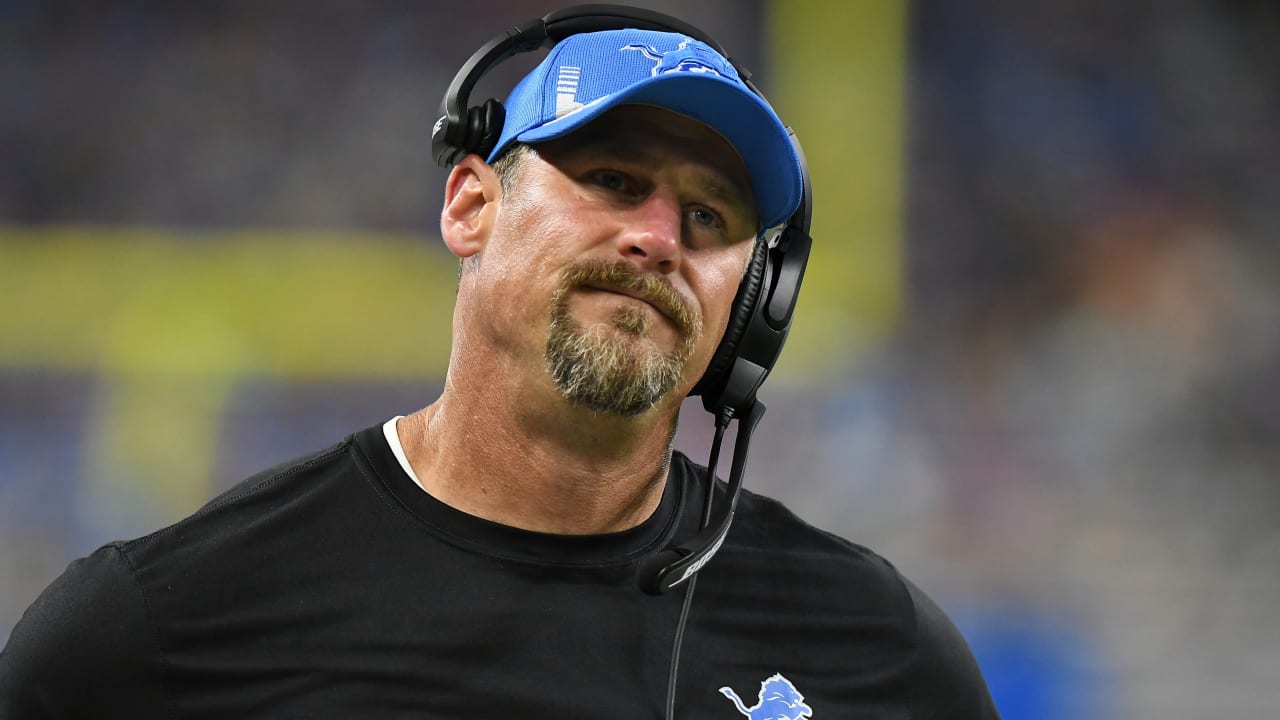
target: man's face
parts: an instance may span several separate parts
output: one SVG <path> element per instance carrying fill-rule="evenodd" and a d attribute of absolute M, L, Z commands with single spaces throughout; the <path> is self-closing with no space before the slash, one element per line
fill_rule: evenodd
<path fill-rule="evenodd" d="M 623 105 L 567 137 L 539 145 L 520 165 L 477 269 L 500 283 L 492 300 L 521 305 L 512 333 L 530 346 L 540 346 L 542 363 L 561 394 L 574 404 L 607 414 L 633 416 L 659 405 L 676 405 L 704 370 L 724 330 L 730 307 L 755 237 L 756 219 L 748 177 L 739 157 L 717 133 L 695 121 L 658 108 Z M 501 264 L 505 271 L 490 273 L 490 264 Z"/>

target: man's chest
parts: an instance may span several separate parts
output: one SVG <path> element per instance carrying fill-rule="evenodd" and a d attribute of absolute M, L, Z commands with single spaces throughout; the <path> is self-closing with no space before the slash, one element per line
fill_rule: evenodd
<path fill-rule="evenodd" d="M 176 631 L 166 652 L 165 682 L 181 717 L 296 717 L 363 716 L 433 718 L 489 718 L 513 715 L 564 718 L 662 718 L 680 595 L 652 599 L 633 590 L 584 585 L 525 583 L 509 587 L 479 583 L 375 600 L 370 595 L 339 602 L 332 597 L 272 603 Z M 835 645 L 845 642 L 807 620 L 802 609 L 718 608 L 695 601 L 677 673 L 677 716 L 703 718 L 821 717 L 849 707 L 851 683 Z"/>

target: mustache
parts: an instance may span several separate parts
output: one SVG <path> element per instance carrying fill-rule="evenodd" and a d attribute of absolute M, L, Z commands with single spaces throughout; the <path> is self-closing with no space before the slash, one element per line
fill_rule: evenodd
<path fill-rule="evenodd" d="M 620 290 L 636 295 L 652 305 L 673 322 L 684 337 L 695 337 L 701 330 L 701 316 L 699 311 L 689 304 L 665 277 L 638 273 L 628 261 L 585 260 L 568 266 L 562 272 L 561 286 L 556 294 L 561 296 L 574 287 L 589 286 Z"/>

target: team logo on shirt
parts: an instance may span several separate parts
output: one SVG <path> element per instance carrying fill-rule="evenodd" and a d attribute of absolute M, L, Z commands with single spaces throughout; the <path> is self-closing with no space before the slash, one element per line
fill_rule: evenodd
<path fill-rule="evenodd" d="M 761 682 L 757 704 L 748 708 L 731 687 L 720 687 L 719 692 L 732 701 L 740 713 L 751 720 L 801 720 L 812 716 L 812 710 L 804 701 L 804 697 L 789 680 L 780 674 L 775 674 Z"/>

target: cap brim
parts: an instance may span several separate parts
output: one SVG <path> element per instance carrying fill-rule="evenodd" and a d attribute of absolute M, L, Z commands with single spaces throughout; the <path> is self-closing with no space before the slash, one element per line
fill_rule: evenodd
<path fill-rule="evenodd" d="M 762 227 L 767 228 L 784 223 L 798 207 L 802 191 L 801 170 L 787 131 L 763 100 L 738 84 L 712 73 L 672 72 L 647 78 L 619 92 L 600 99 L 577 111 L 517 135 L 517 141 L 532 143 L 558 138 L 590 122 L 609 110 L 623 104 L 642 104 L 658 106 L 687 116 L 706 124 L 724 137 L 742 158 L 755 193 Z"/>

